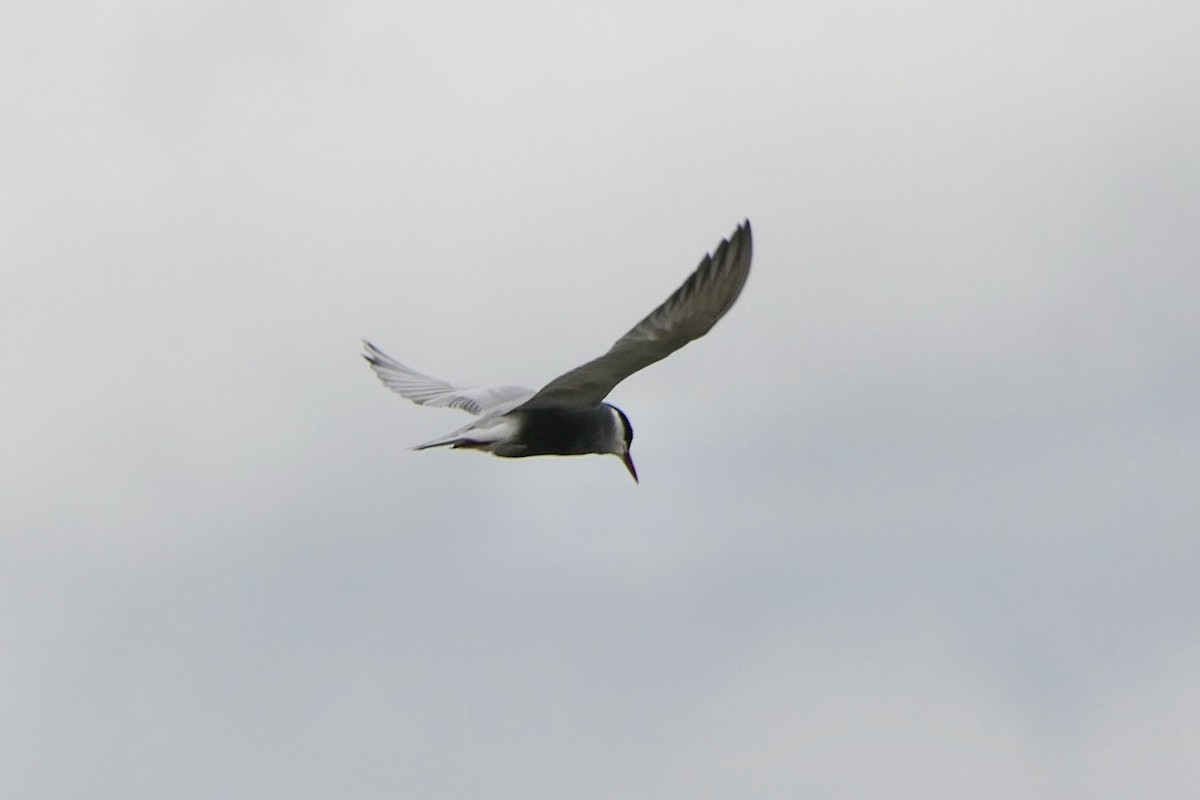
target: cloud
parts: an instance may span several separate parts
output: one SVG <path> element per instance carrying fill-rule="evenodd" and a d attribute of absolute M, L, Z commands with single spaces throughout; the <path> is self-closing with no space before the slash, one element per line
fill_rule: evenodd
<path fill-rule="evenodd" d="M 1067 3 L 970 10 L 953 6 L 561 9 L 557 7 L 177 5 L 31 13 L 4 31 L 5 183 L 0 355 L 7 377 L 0 483 L 4 512 L 4 793 L 21 797 L 297 796 L 700 797 L 826 795 L 1117 797 L 1146 786 L 1166 798 L 1195 783 L 1196 568 L 1195 255 L 1195 61 L 1178 8 L 1110 3 L 1083 16 Z M 744 215 L 755 222 L 756 260 L 744 297 L 709 336 L 623 384 L 613 395 L 637 428 L 638 488 L 611 458 L 496 460 L 469 453 L 411 453 L 406 448 L 461 423 L 456 414 L 412 408 L 380 388 L 356 353 L 362 334 L 421 369 L 453 380 L 534 385 L 598 353 L 667 294 Z"/>

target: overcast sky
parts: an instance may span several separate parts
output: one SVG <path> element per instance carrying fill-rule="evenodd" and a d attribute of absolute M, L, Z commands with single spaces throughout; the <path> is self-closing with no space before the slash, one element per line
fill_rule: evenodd
<path fill-rule="evenodd" d="M 1200 24 L 1194 2 L 614 3 L 131 2 L 20 3 L 0 11 L 0 450 L 0 797 L 98 800 L 236 798 L 947 798 L 1195 798 L 1200 781 Z M 612 457 L 504 461 L 474 453 L 407 449 L 467 422 L 458 411 L 421 409 L 384 390 L 357 354 L 362 335 L 415 368 L 465 384 L 540 384 L 599 353 L 668 294 L 746 216 L 755 226 L 755 265 L 740 301 L 709 336 L 620 385 L 610 398 L 632 418 L 640 487 Z"/>

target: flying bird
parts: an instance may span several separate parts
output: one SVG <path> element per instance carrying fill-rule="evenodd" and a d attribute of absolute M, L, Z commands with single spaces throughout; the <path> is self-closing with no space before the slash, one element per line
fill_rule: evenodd
<path fill-rule="evenodd" d="M 364 357 L 384 385 L 419 405 L 460 409 L 478 417 L 473 423 L 413 448 L 419 450 L 444 446 L 479 450 L 510 458 L 544 455 L 612 454 L 620 457 L 636 483 L 638 477 L 630 452 L 634 432 L 626 414 L 604 400 L 616 385 L 634 373 L 658 361 L 708 332 L 736 301 L 749 274 L 752 254 L 751 226 L 747 219 L 709 255 L 669 298 L 615 342 L 605 354 L 559 376 L 537 391 L 518 386 L 486 387 L 461 387 L 420 373 L 395 360 L 364 339 Z"/>

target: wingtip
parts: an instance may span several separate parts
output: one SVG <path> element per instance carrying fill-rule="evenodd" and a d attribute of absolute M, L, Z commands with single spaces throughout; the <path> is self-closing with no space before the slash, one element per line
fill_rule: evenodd
<path fill-rule="evenodd" d="M 370 364 L 374 366 L 379 364 L 378 356 L 379 352 L 377 348 L 364 337 L 361 341 L 364 351 L 360 355 Z"/>
<path fill-rule="evenodd" d="M 751 224 L 749 219 L 745 218 L 742 223 L 738 228 L 733 238 L 737 239 L 741 250 L 745 252 L 747 258 L 750 258 L 753 250 L 753 238 Z M 750 269 L 748 263 L 746 269 Z"/>

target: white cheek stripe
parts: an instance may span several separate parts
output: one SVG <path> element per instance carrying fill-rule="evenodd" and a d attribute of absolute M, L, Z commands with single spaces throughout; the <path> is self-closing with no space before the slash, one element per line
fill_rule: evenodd
<path fill-rule="evenodd" d="M 609 406 L 610 415 L 613 421 L 613 432 L 612 453 L 617 454 L 625 452 L 626 448 L 624 436 L 624 425 L 621 418 L 621 414 L 614 406 Z"/>

